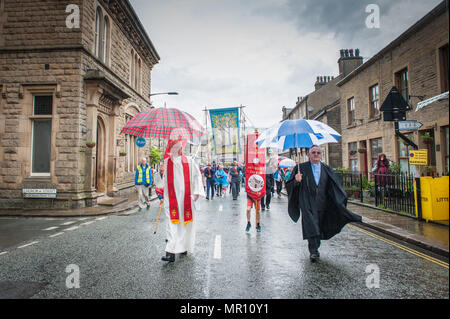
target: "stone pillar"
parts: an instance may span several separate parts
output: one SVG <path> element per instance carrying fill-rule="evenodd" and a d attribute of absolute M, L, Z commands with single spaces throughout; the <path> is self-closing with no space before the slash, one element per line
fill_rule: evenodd
<path fill-rule="evenodd" d="M 87 85 L 86 89 L 87 91 L 86 109 L 87 115 L 87 127 L 86 142 L 96 142 L 97 138 L 97 121 L 99 100 L 104 91 L 95 84 L 93 85 Z M 95 185 L 96 159 L 96 148 L 94 147 L 92 148 L 86 147 L 86 172 L 85 189 L 88 191 L 95 191 Z"/>

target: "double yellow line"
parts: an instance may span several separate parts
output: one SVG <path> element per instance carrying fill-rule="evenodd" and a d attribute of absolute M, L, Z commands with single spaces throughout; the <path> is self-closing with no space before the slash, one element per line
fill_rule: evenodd
<path fill-rule="evenodd" d="M 447 269 L 449 269 L 449 264 L 445 262 L 412 249 L 380 236 L 353 225 L 347 225 L 350 227 L 356 230 L 366 234 L 372 237 L 380 240 L 398 248 L 424 259 L 434 263 Z"/>

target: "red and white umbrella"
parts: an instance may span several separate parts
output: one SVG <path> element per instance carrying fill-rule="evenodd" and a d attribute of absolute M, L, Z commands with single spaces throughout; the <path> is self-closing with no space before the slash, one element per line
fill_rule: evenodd
<path fill-rule="evenodd" d="M 199 139 L 205 132 L 205 130 L 193 116 L 186 112 L 173 108 L 164 108 L 154 108 L 145 110 L 135 115 L 124 127 L 121 132 L 127 134 L 140 137 L 157 137 L 167 139 L 171 138 L 175 129 L 177 136 L 184 138 L 190 141 Z"/>

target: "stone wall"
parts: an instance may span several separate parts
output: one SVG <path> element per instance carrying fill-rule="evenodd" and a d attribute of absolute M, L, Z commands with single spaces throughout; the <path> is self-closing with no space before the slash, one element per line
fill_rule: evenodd
<path fill-rule="evenodd" d="M 118 195 L 134 184 L 134 172 L 125 171 L 125 158 L 119 156 L 119 151 L 124 150 L 124 136 L 119 132 L 126 122 L 124 114 L 129 113 L 133 115 L 149 106 L 149 98 L 152 68 L 159 58 L 146 51 L 144 41 L 124 33 L 125 27 L 120 24 L 119 14 L 102 1 L 86 0 L 64 1 L 34 0 L 7 1 L 0 16 L 6 18 L 1 21 L 0 29 L 0 207 L 13 208 L 75 208 L 95 204 L 95 192 L 88 187 L 90 182 L 92 151 L 86 147 L 89 132 L 87 106 L 87 91 L 84 79 L 89 68 L 99 70 L 112 85 L 130 98 L 120 100 L 120 105 L 111 117 L 115 130 L 106 136 L 113 150 L 107 160 L 114 163 L 114 189 Z M 31 163 L 33 95 L 48 94 L 53 96 L 53 102 L 50 177 L 31 177 Z M 111 19 L 111 37 L 110 60 L 103 62 L 93 55 L 93 32 L 96 4 L 105 5 L 104 11 Z M 139 92 L 130 85 L 130 62 L 132 49 L 140 54 L 142 65 L 142 88 Z M 56 188 L 59 194 L 56 200 L 40 200 L 23 199 L 22 188 Z M 68 14 L 65 10 L 68 3 L 80 5 L 81 27 L 73 30 L 66 27 L 65 21 Z M 149 149 L 145 148 L 138 153 L 138 158 L 149 153 Z M 102 103 L 110 103 L 107 91 Z M 138 46 L 130 42 L 131 37 L 142 44 Z"/>
<path fill-rule="evenodd" d="M 437 16 L 391 48 L 374 57 L 364 68 L 341 85 L 341 109 L 343 156 L 343 164 L 348 168 L 348 143 L 358 142 L 367 141 L 368 158 L 371 158 L 369 140 L 376 138 L 382 138 L 383 146 L 383 151 L 391 160 L 398 161 L 399 153 L 397 138 L 394 134 L 394 122 L 384 122 L 382 116 L 369 117 L 369 87 L 379 83 L 380 106 L 395 83 L 395 73 L 406 67 L 408 71 L 410 95 L 424 95 L 426 99 L 440 94 L 440 80 L 438 76 L 438 49 L 448 42 L 448 13 L 444 13 Z M 409 102 L 413 109 L 407 112 L 407 120 L 417 120 L 424 124 L 422 129 L 435 129 L 436 145 L 443 144 L 441 140 L 440 127 L 448 125 L 448 104 L 426 108 L 415 112 L 415 108 L 420 100 L 416 97 L 411 97 Z M 355 112 L 356 123 L 348 126 L 347 113 L 347 100 L 354 96 Z M 437 156 L 437 172 L 443 172 L 443 166 L 440 152 Z M 425 147 L 415 132 L 413 136 L 414 141 L 421 148 Z M 362 155 L 359 153 L 360 167 L 361 171 Z M 369 172 L 371 168 L 371 162 L 369 161 Z"/>

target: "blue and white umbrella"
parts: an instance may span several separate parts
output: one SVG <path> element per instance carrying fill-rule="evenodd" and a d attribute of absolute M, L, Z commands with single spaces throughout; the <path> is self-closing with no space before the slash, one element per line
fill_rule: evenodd
<path fill-rule="evenodd" d="M 286 150 L 292 148 L 308 148 L 315 144 L 319 145 L 327 143 L 337 143 L 339 138 L 341 135 L 329 126 L 319 121 L 299 119 L 300 120 L 287 120 L 281 123 L 278 123 L 261 134 L 256 141 L 259 147 L 274 147 L 282 150 Z"/>
<path fill-rule="evenodd" d="M 282 160 L 278 165 L 279 167 L 286 168 L 291 168 L 295 167 L 296 163 L 296 162 L 289 158 L 286 158 Z"/>

